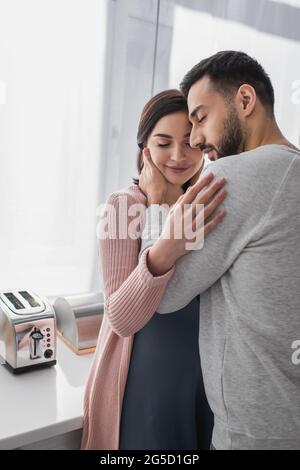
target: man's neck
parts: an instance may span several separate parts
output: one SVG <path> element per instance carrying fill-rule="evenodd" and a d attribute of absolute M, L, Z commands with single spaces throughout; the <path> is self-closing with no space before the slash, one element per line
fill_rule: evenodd
<path fill-rule="evenodd" d="M 247 137 L 245 146 L 244 151 L 249 151 L 261 146 L 273 144 L 284 145 L 288 146 L 297 150 L 297 148 L 287 140 L 281 132 L 275 120 L 271 118 L 264 116 L 264 118 L 256 121 L 256 123 L 251 126 L 251 130 Z"/>

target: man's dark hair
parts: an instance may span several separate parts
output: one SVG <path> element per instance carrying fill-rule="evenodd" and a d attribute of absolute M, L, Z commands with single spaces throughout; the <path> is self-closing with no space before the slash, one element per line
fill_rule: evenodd
<path fill-rule="evenodd" d="M 274 90 L 270 78 L 261 65 L 254 59 L 243 52 L 235 51 L 221 51 L 203 60 L 193 67 L 185 76 L 180 85 L 180 89 L 186 98 L 189 91 L 193 84 L 205 76 L 209 77 L 215 90 L 219 92 L 226 97 L 231 98 L 233 93 L 243 84 L 249 84 L 254 88 L 260 101 L 267 109 L 272 116 L 274 115 Z"/>

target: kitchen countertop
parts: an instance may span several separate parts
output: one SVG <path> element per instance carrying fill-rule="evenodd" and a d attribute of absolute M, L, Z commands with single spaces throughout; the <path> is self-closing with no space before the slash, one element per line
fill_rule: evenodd
<path fill-rule="evenodd" d="M 18 375 L 14 375 L 4 366 L 0 364 L 0 449 L 14 449 L 77 430 L 82 427 L 83 411 L 83 397 L 85 384 L 88 376 L 89 368 L 93 358 L 93 353 L 82 356 L 77 355 L 68 348 L 61 340 L 57 337 L 57 365 L 48 368 L 31 371 Z"/>

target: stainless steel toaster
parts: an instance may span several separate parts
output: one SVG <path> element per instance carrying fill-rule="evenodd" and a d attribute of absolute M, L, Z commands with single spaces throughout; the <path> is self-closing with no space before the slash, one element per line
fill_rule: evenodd
<path fill-rule="evenodd" d="M 31 290 L 6 290 L 0 292 L 0 355 L 3 359 L 3 363 L 14 373 L 18 373 L 37 368 L 39 368 L 56 364 L 56 321 L 54 309 L 47 299 L 39 296 Z"/>
<path fill-rule="evenodd" d="M 56 297 L 48 297 L 55 311 L 57 323 L 57 336 L 64 341 L 76 354 L 81 355 L 94 352 L 95 350 L 104 312 L 104 297 L 102 292 L 99 291 L 82 294 Z"/>

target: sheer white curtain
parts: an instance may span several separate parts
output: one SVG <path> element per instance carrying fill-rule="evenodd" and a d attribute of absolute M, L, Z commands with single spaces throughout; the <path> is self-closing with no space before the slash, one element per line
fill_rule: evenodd
<path fill-rule="evenodd" d="M 25 287 L 32 288 L 45 295 L 78 293 L 90 290 L 92 276 L 96 253 L 96 208 L 99 202 L 100 159 L 103 91 L 105 63 L 107 0 L 0 0 L 0 159 L 1 163 L 0 180 L 0 210 L 1 218 L 0 241 L 0 289 Z"/>
<path fill-rule="evenodd" d="M 159 91 L 163 88 L 177 87 L 187 71 L 202 59 L 220 50 L 232 49 L 244 51 L 258 60 L 264 67 L 269 74 L 275 89 L 275 110 L 278 123 L 285 134 L 295 145 L 300 146 L 300 0 L 279 1 L 269 0 L 213 0 L 209 1 L 201 0 L 160 0 L 160 26 L 158 40 L 158 60 L 161 67 L 156 67 L 157 73 L 155 91 Z M 168 59 L 163 62 L 163 57 Z"/>

